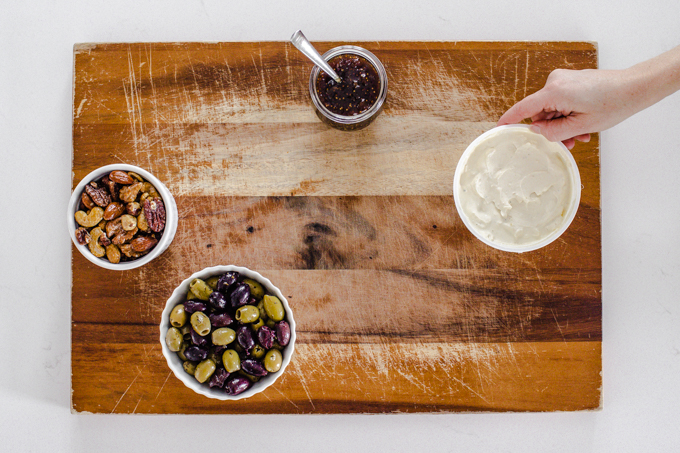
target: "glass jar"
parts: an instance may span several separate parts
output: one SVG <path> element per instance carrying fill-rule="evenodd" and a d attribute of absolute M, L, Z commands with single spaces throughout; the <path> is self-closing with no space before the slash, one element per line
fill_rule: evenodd
<path fill-rule="evenodd" d="M 346 131 L 356 130 L 361 129 L 367 126 L 378 116 L 382 109 L 387 93 L 387 77 L 385 69 L 379 59 L 373 54 L 367 50 L 357 46 L 346 45 L 334 48 L 321 55 L 327 61 L 341 55 L 355 55 L 361 57 L 369 62 L 377 72 L 380 82 L 380 86 L 377 99 L 373 105 L 365 111 L 356 115 L 351 116 L 341 115 L 333 112 L 324 106 L 319 97 L 317 89 L 317 80 L 321 69 L 317 65 L 312 69 L 310 77 L 309 88 L 310 94 L 315 111 L 318 117 L 325 123 L 335 128 Z"/>

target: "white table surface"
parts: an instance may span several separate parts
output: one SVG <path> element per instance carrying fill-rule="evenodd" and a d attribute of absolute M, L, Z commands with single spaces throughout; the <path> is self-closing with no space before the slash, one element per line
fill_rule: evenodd
<path fill-rule="evenodd" d="M 613 1 L 429 1 L 391 0 L 352 2 L 223 1 L 126 1 L 16 2 L 4 0 L 0 5 L 0 301 L 5 320 L 0 378 L 0 451 L 196 451 L 197 436 L 226 451 L 259 451 L 258 445 L 279 444 L 278 451 L 470 451 L 572 452 L 680 451 L 680 104 L 679 92 L 601 135 L 603 283 L 603 409 L 594 413 L 290 416 L 144 416 L 70 414 L 70 241 L 63 221 L 70 190 L 73 44 L 80 42 L 285 40 L 299 27 L 313 40 L 581 40 L 598 42 L 601 68 L 624 68 L 680 44 L 680 4 L 677 0 Z M 228 429 L 228 424 L 247 428 L 241 435 Z"/>

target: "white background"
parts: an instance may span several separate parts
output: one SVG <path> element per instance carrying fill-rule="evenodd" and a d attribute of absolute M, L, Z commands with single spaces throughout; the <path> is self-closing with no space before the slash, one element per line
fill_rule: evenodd
<path fill-rule="evenodd" d="M 677 0 L 559 1 L 427 1 L 423 0 L 343 1 L 127 1 L 15 2 L 0 0 L 0 301 L 4 320 L 0 377 L 0 451 L 194 451 L 207 441 L 217 450 L 248 452 L 277 444 L 275 451 L 470 451 L 573 452 L 680 451 L 680 92 L 601 135 L 601 162 L 603 243 L 603 411 L 581 413 L 348 416 L 138 416 L 70 414 L 69 406 L 70 378 L 70 243 L 64 220 L 70 189 L 73 43 L 86 42 L 151 41 L 231 41 L 286 40 L 299 27 L 313 40 L 586 40 L 599 42 L 600 68 L 624 68 L 680 44 L 680 4 Z M 228 429 L 228 425 L 244 427 L 240 434 Z"/>

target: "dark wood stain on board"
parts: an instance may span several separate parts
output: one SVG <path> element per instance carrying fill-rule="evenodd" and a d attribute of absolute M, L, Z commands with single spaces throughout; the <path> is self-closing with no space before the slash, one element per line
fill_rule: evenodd
<path fill-rule="evenodd" d="M 72 406 L 75 411 L 137 413 L 308 413 L 579 410 L 600 407 L 602 333 L 599 162 L 599 137 L 572 150 L 584 184 L 577 218 L 563 236 L 545 248 L 525 254 L 508 254 L 486 247 L 468 232 L 456 213 L 450 185 L 459 155 L 476 136 L 494 126 L 499 115 L 515 102 L 542 87 L 550 71 L 558 67 L 596 68 L 597 48 L 591 43 L 396 42 L 358 43 L 380 57 L 389 76 L 389 93 L 383 114 L 368 128 L 351 134 L 327 128 L 313 115 L 308 96 L 309 63 L 286 43 L 161 43 L 78 45 L 75 50 L 73 185 L 96 167 L 122 161 L 144 167 L 165 182 L 176 199 L 180 217 L 176 238 L 165 254 L 140 269 L 116 273 L 95 267 L 73 249 L 72 336 Z M 217 402 L 193 393 L 171 374 L 160 351 L 157 328 L 165 302 L 176 285 L 198 269 L 219 264 L 239 264 L 262 272 L 289 297 L 298 325 L 298 341 L 292 364 L 274 385 L 261 394 L 240 402 Z M 316 43 L 322 52 L 338 44 Z"/>

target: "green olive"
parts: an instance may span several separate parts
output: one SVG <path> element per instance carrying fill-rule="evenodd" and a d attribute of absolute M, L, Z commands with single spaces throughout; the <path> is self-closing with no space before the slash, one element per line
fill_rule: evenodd
<path fill-rule="evenodd" d="M 165 338 L 166 344 L 171 351 L 175 352 L 179 351 L 183 343 L 183 337 L 180 331 L 175 327 L 170 327 L 167 332 Z"/>
<path fill-rule="evenodd" d="M 190 323 L 186 323 L 179 329 L 183 336 L 184 335 L 189 334 L 192 329 L 192 327 Z"/>
<path fill-rule="evenodd" d="M 266 354 L 264 359 L 263 364 L 266 370 L 271 373 L 277 372 L 281 367 L 283 358 L 281 352 L 276 349 L 270 349 Z"/>
<path fill-rule="evenodd" d="M 275 296 L 265 295 L 263 300 L 264 304 L 264 308 L 268 317 L 276 322 L 280 321 L 284 319 L 285 313 L 283 305 L 281 301 Z"/>
<path fill-rule="evenodd" d="M 255 322 L 251 324 L 252 329 L 255 331 L 256 331 L 266 323 L 263 322 L 265 321 L 260 318 Z"/>
<path fill-rule="evenodd" d="M 268 320 L 268 317 L 264 308 L 264 302 L 262 299 L 257 305 L 257 307 L 260 312 L 260 318 L 266 321 Z"/>
<path fill-rule="evenodd" d="M 212 332 L 212 342 L 214 345 L 223 346 L 227 345 L 233 342 L 235 338 L 236 334 L 234 330 L 230 328 L 225 327 L 216 329 Z"/>
<path fill-rule="evenodd" d="M 218 282 L 220 278 L 219 274 L 218 276 L 215 276 L 211 277 L 206 280 L 205 281 L 208 286 L 213 290 L 216 290 L 216 287 Z"/>
<path fill-rule="evenodd" d="M 236 320 L 245 323 L 253 323 L 259 319 L 259 311 L 256 306 L 250 305 L 243 305 L 236 310 L 235 316 Z"/>
<path fill-rule="evenodd" d="M 198 297 L 190 288 L 186 296 L 186 300 L 193 300 L 198 299 Z"/>
<path fill-rule="evenodd" d="M 196 366 L 196 362 L 188 361 L 184 361 L 183 364 L 183 368 L 187 373 L 191 375 L 195 375 L 197 364 Z"/>
<path fill-rule="evenodd" d="M 252 296 L 257 300 L 261 300 L 265 292 L 263 286 L 258 282 L 254 280 L 250 279 L 244 279 L 243 282 L 247 284 L 250 288 L 251 292 L 251 296 Z"/>
<path fill-rule="evenodd" d="M 256 359 L 260 359 L 265 356 L 266 351 L 261 345 L 257 344 L 253 347 L 253 348 L 251 352 L 251 356 Z"/>
<path fill-rule="evenodd" d="M 240 370 L 241 364 L 240 358 L 237 352 L 233 349 L 228 349 L 224 351 L 222 358 L 224 368 L 230 373 L 236 372 L 236 371 Z"/>
<path fill-rule="evenodd" d="M 184 342 L 177 353 L 181 360 L 182 359 L 184 361 L 188 360 L 186 357 L 184 353 L 185 351 L 190 345 L 188 342 Z"/>
<path fill-rule="evenodd" d="M 181 327 L 186 324 L 187 319 L 187 315 L 184 309 L 184 304 L 179 304 L 173 308 L 170 314 L 170 320 L 171 324 L 175 327 Z"/>
<path fill-rule="evenodd" d="M 205 359 L 199 363 L 196 367 L 194 375 L 198 382 L 203 383 L 209 379 L 216 369 L 216 363 L 210 359 Z"/>
<path fill-rule="evenodd" d="M 210 295 L 213 291 L 208 284 L 204 281 L 200 279 L 194 279 L 190 284 L 190 288 L 197 298 L 204 301 L 208 301 Z"/>
<path fill-rule="evenodd" d="M 269 327 L 273 329 L 276 329 L 276 322 L 270 319 L 268 319 L 265 324 Z"/>
<path fill-rule="evenodd" d="M 202 312 L 197 311 L 192 314 L 190 319 L 192 327 L 197 334 L 201 336 L 205 336 L 209 334 L 211 330 L 211 325 L 209 317 Z"/>

